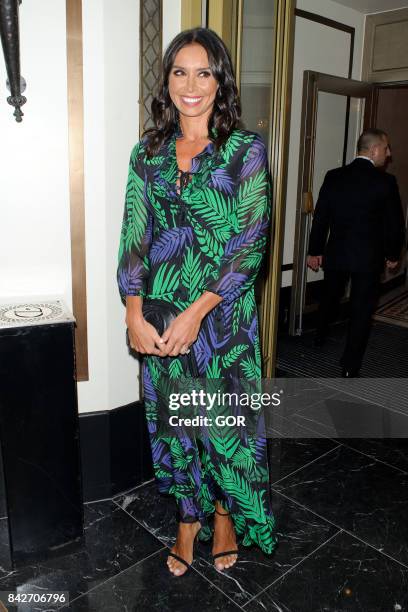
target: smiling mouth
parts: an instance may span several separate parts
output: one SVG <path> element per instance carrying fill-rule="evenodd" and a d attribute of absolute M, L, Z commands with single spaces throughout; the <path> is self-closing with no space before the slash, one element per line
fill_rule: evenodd
<path fill-rule="evenodd" d="M 191 106 L 197 105 L 202 99 L 202 97 L 191 97 L 181 96 L 181 99 L 183 103 Z"/>

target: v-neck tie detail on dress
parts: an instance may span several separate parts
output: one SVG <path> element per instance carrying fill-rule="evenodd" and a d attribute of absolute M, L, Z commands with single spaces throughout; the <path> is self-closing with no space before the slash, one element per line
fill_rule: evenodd
<path fill-rule="evenodd" d="M 179 205 L 179 215 L 178 219 L 179 231 L 179 242 L 180 246 L 178 256 L 178 266 L 180 270 L 182 266 L 183 254 L 182 246 L 184 231 L 184 229 L 186 222 L 187 213 L 186 204 L 183 200 L 183 192 L 188 185 L 191 179 L 191 172 L 187 171 L 178 170 L 178 177 L 177 181 L 179 184 L 177 189 L 176 187 L 177 198 Z M 174 293 L 175 298 L 177 299 L 185 301 L 189 298 L 188 289 L 181 284 L 180 283 Z"/>
<path fill-rule="evenodd" d="M 179 194 L 182 195 L 182 191 L 186 188 L 189 183 L 190 182 L 192 173 L 189 171 L 185 171 L 179 170 L 179 174 L 178 174 L 180 181 Z"/>

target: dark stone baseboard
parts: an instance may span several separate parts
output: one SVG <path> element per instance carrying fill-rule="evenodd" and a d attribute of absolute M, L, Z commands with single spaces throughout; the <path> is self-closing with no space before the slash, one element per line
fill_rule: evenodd
<path fill-rule="evenodd" d="M 84 413 L 79 413 L 81 457 L 84 501 L 94 501 L 100 499 L 109 498 L 149 480 L 153 477 L 153 471 L 151 453 L 143 403 L 138 401 L 130 404 L 107 411 Z"/>

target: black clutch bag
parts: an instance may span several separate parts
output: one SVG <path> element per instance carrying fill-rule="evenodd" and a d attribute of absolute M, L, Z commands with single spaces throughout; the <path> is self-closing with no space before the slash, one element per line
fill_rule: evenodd
<path fill-rule="evenodd" d="M 143 299 L 142 311 L 144 319 L 154 327 L 161 337 L 171 323 L 182 311 L 173 304 L 163 300 L 157 300 Z M 184 361 L 191 376 L 198 379 L 200 375 L 194 353 L 192 349 L 190 349 L 189 353 L 177 355 L 183 361 Z"/>
<path fill-rule="evenodd" d="M 143 300 L 142 311 L 144 319 L 148 322 L 153 325 L 160 336 L 162 336 L 164 332 L 175 318 L 182 312 L 172 303 L 161 300 L 152 300 L 146 299 Z"/>

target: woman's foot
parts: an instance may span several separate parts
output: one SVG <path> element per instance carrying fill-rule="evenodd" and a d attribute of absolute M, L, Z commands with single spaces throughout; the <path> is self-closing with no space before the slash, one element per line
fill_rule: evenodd
<path fill-rule="evenodd" d="M 216 502 L 214 518 L 214 534 L 212 554 L 215 555 L 224 551 L 229 551 L 237 549 L 237 545 L 236 536 L 231 516 L 226 512 L 220 504 Z M 221 570 L 231 567 L 236 563 L 238 555 L 236 554 L 228 554 L 216 558 L 214 562 L 216 569 Z"/>
<path fill-rule="evenodd" d="M 195 537 L 201 528 L 201 523 L 198 521 L 193 523 L 186 523 L 180 522 L 179 524 L 176 542 L 171 551 L 186 561 L 189 566 L 193 560 L 193 549 Z M 169 556 L 167 562 L 170 572 L 177 576 L 181 576 L 187 571 L 188 567 L 173 557 Z"/>

